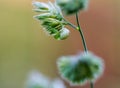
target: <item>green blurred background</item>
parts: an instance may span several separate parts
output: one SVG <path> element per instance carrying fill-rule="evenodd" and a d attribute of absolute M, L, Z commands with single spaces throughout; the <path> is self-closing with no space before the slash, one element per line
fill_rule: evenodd
<path fill-rule="evenodd" d="M 0 0 L 0 88 L 24 88 L 24 84 L 26 80 L 28 73 L 32 70 L 36 69 L 46 75 L 52 78 L 58 77 L 59 75 L 58 74 L 56 65 L 56 61 L 59 56 L 75 54 L 82 50 L 83 50 L 81 40 L 78 32 L 72 29 L 70 29 L 71 33 L 69 38 L 63 41 L 58 41 L 49 36 L 46 36 L 46 35 L 41 28 L 39 24 L 36 20 L 34 20 L 32 16 L 36 14 L 32 11 L 32 6 L 31 4 L 32 0 Z M 89 8 L 86 12 L 82 13 L 81 13 L 80 17 L 81 25 L 84 30 L 84 33 L 86 37 L 87 44 L 89 49 L 98 55 L 104 58 L 106 67 L 104 75 L 99 80 L 95 85 L 95 88 L 120 88 L 120 53 L 119 55 L 120 49 L 120 1 L 118 0 L 90 0 L 90 3 Z M 74 23 L 75 23 L 74 16 L 69 16 L 71 17 L 67 17 L 68 19 Z M 88 85 L 86 86 L 80 88 L 86 88 Z M 41 1 L 46 1 L 44 0 L 38 0 Z"/>

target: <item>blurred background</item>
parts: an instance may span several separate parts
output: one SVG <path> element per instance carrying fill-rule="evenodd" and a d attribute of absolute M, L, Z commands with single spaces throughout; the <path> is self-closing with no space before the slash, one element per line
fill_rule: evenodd
<path fill-rule="evenodd" d="M 81 51 L 83 50 L 81 40 L 78 32 L 70 28 L 71 33 L 69 38 L 63 41 L 58 41 L 51 37 L 46 35 L 41 28 L 39 24 L 40 23 L 33 19 L 33 15 L 35 15 L 35 14 L 32 10 L 31 0 L 0 0 L 0 88 L 24 88 L 24 84 L 30 71 L 35 69 L 39 71 L 45 75 L 51 78 L 54 78 L 59 77 L 58 70 L 57 72 L 56 62 L 57 58 L 63 55 L 67 55 L 76 54 Z M 90 0 L 89 9 L 85 12 L 83 12 L 79 15 L 81 23 L 86 39 L 89 50 L 102 57 L 105 61 L 105 71 L 104 76 L 103 76 L 99 79 L 95 85 L 95 88 L 120 88 L 120 67 L 119 69 L 120 63 L 120 1 L 118 0 Z M 75 24 L 76 24 L 75 19 L 74 21 L 75 16 L 70 16 L 66 18 Z M 87 88 L 88 84 L 87 86 L 79 87 L 80 88 Z M 41 1 L 46 1 L 44 0 L 38 0 Z M 66 85 L 70 85 L 68 84 L 66 83 Z"/>

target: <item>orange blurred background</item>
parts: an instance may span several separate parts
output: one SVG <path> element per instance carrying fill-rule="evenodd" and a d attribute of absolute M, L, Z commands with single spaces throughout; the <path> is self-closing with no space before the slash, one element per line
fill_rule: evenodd
<path fill-rule="evenodd" d="M 46 36 L 46 35 L 40 27 L 39 23 L 37 21 L 33 19 L 33 15 L 35 15 L 35 14 L 32 10 L 32 6 L 31 4 L 32 0 L 0 0 L 0 88 L 24 88 L 24 83 L 28 74 L 31 70 L 36 69 L 46 75 L 52 78 L 58 77 L 59 76 L 57 71 L 56 62 L 56 61 L 59 56 L 75 54 L 83 50 L 82 45 L 82 43 L 78 32 L 70 28 L 71 33 L 69 38 L 63 41 L 58 41 L 49 36 Z M 95 88 L 120 88 L 120 72 L 119 68 L 120 64 L 120 53 L 119 55 L 120 49 L 120 15 L 120 1 L 118 0 L 90 0 L 90 2 L 89 9 L 85 12 L 83 12 L 79 15 L 81 24 L 82 27 L 85 35 L 88 47 L 89 50 L 102 57 L 105 61 L 105 74 L 99 79 L 95 85 Z M 75 19 L 74 21 L 75 16 L 67 16 L 68 20 L 69 20 L 75 24 L 76 24 Z M 89 85 L 81 87 L 79 88 L 85 88 Z M 46 1 L 44 0 L 38 0 L 41 1 Z"/>

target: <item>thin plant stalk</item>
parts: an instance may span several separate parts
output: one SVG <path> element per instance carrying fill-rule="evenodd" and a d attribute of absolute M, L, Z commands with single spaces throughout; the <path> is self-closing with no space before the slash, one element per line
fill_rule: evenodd
<path fill-rule="evenodd" d="M 84 51 L 87 52 L 88 51 L 85 39 L 83 32 L 81 28 L 79 20 L 78 13 L 76 13 L 76 17 L 78 28 L 78 30 L 82 39 L 82 42 L 84 47 Z M 93 82 L 90 82 L 90 88 L 94 88 L 94 86 Z"/>
<path fill-rule="evenodd" d="M 77 25 L 79 26 L 76 26 L 70 22 L 68 21 L 64 18 L 63 18 L 66 23 L 70 26 L 76 30 L 78 30 L 82 39 L 83 46 L 85 51 L 87 52 L 88 51 L 86 43 L 83 32 L 81 28 L 78 16 L 77 12 L 76 15 Z"/>
<path fill-rule="evenodd" d="M 78 13 L 76 13 L 76 19 L 78 27 L 78 30 L 82 39 L 83 47 L 84 47 L 84 51 L 87 52 L 88 51 L 85 39 L 83 32 L 81 28 L 78 16 Z"/>
<path fill-rule="evenodd" d="M 83 47 L 84 47 L 84 51 L 87 52 L 88 51 L 85 38 L 82 30 L 80 24 L 78 14 L 77 12 L 76 15 L 77 26 L 76 26 L 70 22 L 68 21 L 64 18 L 64 21 L 67 22 L 68 26 L 69 25 L 76 30 L 78 30 L 82 39 Z M 94 83 L 92 82 L 90 82 L 90 88 L 94 88 Z"/>
<path fill-rule="evenodd" d="M 94 88 L 94 83 L 91 82 L 90 84 L 90 88 Z"/>

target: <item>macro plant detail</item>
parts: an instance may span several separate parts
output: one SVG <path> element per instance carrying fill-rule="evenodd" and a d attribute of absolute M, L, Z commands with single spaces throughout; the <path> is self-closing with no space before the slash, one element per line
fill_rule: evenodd
<path fill-rule="evenodd" d="M 68 29 L 64 27 L 67 23 L 63 20 L 63 18 L 60 8 L 55 4 L 51 4 L 53 3 L 49 2 L 46 4 L 47 3 L 33 2 L 33 4 L 35 7 L 35 9 L 34 10 L 38 12 L 40 12 L 40 14 L 33 17 L 40 21 L 42 26 L 43 26 L 43 28 L 47 33 L 55 38 L 55 39 L 60 40 L 66 39 L 69 35 L 69 31 Z"/>
<path fill-rule="evenodd" d="M 69 82 L 70 82 L 71 85 L 84 85 L 86 83 L 88 82 L 86 81 L 95 82 L 98 77 L 100 77 L 101 74 L 102 76 L 103 70 L 103 62 L 100 57 L 99 57 L 95 55 L 90 52 L 84 52 L 82 53 L 81 53 L 77 55 L 68 56 L 64 56 L 60 57 L 57 64 L 58 64 L 59 71 L 63 79 L 64 79 Z"/>
<path fill-rule="evenodd" d="M 66 14 L 73 14 L 79 11 L 80 10 L 85 10 L 86 9 L 88 4 L 88 0 L 56 0 L 57 3 Z"/>
<path fill-rule="evenodd" d="M 88 6 L 88 4 L 89 0 L 55 0 L 55 2 L 53 3 L 49 1 L 50 2 L 46 3 L 35 1 L 32 3 L 34 7 L 33 11 L 40 13 L 37 15 L 33 17 L 38 20 L 45 31 L 46 32 L 53 37 L 58 40 L 62 40 L 66 39 L 69 35 L 70 31 L 65 27 L 67 25 L 79 32 L 81 37 L 84 49 L 84 51 L 79 54 L 75 55 L 67 56 L 63 56 L 58 59 L 57 64 L 58 70 L 60 74 L 63 79 L 70 83 L 71 86 L 82 85 L 84 85 L 89 82 L 90 84 L 90 88 L 94 88 L 94 84 L 97 79 L 103 74 L 104 68 L 104 61 L 99 57 L 92 53 L 88 50 L 84 35 L 80 25 L 79 18 L 79 12 L 86 9 Z M 63 13 L 66 15 L 75 15 L 76 19 L 77 26 L 65 19 Z"/>
<path fill-rule="evenodd" d="M 26 83 L 25 84 L 25 88 L 66 88 L 64 84 L 59 78 L 51 79 L 37 71 L 31 71 L 28 76 L 27 79 Z M 57 86 L 58 85 L 60 86 Z"/>

